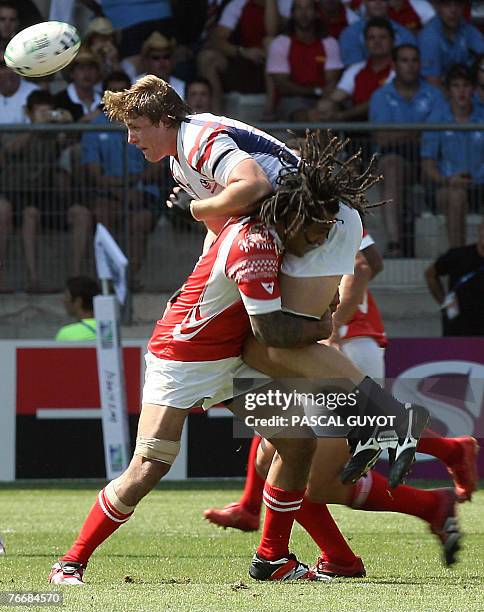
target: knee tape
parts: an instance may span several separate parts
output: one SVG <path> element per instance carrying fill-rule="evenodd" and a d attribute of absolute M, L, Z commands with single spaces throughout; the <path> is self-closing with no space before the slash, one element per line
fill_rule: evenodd
<path fill-rule="evenodd" d="M 137 440 L 134 454 L 150 459 L 162 462 L 167 464 L 172 465 L 178 455 L 180 448 L 180 441 L 174 441 L 162 440 L 154 438 L 139 438 Z"/>
<path fill-rule="evenodd" d="M 133 512 L 133 511 L 136 506 L 129 506 L 123 503 L 116 494 L 114 481 L 111 481 L 104 489 L 105 494 L 108 500 L 113 507 L 121 513 L 127 515 Z"/>

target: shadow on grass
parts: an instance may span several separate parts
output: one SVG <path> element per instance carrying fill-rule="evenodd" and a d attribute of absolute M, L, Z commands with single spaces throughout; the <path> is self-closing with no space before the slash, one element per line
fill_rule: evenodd
<path fill-rule="evenodd" d="M 0 483 L 0 493 L 3 491 L 25 491 L 36 490 L 67 491 L 71 490 L 76 491 L 97 491 L 105 486 L 108 481 L 104 480 L 90 479 L 92 480 L 21 480 L 10 483 Z M 195 480 L 177 481 L 161 481 L 154 490 L 175 491 L 215 491 L 236 489 L 240 489 L 242 484 L 242 479 L 193 479 Z"/>

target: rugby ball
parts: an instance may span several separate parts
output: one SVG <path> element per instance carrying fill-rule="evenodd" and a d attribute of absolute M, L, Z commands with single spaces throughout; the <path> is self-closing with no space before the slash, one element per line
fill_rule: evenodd
<path fill-rule="evenodd" d="M 4 52 L 5 64 L 11 69 L 22 76 L 29 77 L 42 77 L 54 73 L 68 65 L 74 58 L 79 51 L 81 40 L 76 28 L 66 23 L 55 21 L 49 21 L 36 24 L 21 31 L 10 41 Z"/>

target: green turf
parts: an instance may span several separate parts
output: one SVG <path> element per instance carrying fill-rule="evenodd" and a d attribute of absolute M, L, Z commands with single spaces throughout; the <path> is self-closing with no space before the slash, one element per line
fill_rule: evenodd
<path fill-rule="evenodd" d="M 64 610 L 110 612 L 238 610 L 289 612 L 312 610 L 320 612 L 349 611 L 484 611 L 482 582 L 484 573 L 484 492 L 478 493 L 472 503 L 460 506 L 461 523 L 466 536 L 459 563 L 452 570 L 441 566 L 439 545 L 423 522 L 411 517 L 382 513 L 365 513 L 334 506 L 332 510 L 353 548 L 364 560 L 368 575 L 366 579 L 336 580 L 330 584 L 312 583 L 257 583 L 247 576 L 250 557 L 258 541 L 258 535 L 218 529 L 201 519 L 204 507 L 222 505 L 237 498 L 241 483 L 198 482 L 178 485 L 163 484 L 141 503 L 132 520 L 124 526 L 93 555 L 83 588 L 63 588 L 65 600 Z M 99 483 L 0 486 L 0 530 L 7 548 L 7 555 L 0 558 L 0 591 L 49 591 L 46 579 L 50 566 L 70 545 L 99 488 Z M 293 535 L 293 550 L 304 560 L 311 562 L 316 557 L 314 545 L 297 526 Z M 61 609 L 30 607 L 29 610 Z"/>

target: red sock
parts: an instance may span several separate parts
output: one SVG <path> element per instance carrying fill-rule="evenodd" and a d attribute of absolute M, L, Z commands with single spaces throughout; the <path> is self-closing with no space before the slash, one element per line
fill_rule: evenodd
<path fill-rule="evenodd" d="M 430 429 L 425 429 L 422 434 L 417 446 L 417 451 L 423 453 L 433 456 L 442 461 L 445 465 L 449 466 L 459 460 L 461 453 L 461 446 L 455 439 L 443 437 L 439 434 Z"/>
<path fill-rule="evenodd" d="M 355 561 L 356 557 L 343 536 L 330 513 L 325 504 L 311 502 L 305 497 L 301 507 L 295 518 L 309 534 L 321 550 L 321 555 L 325 561 L 329 561 L 336 564 L 345 565 L 350 565 Z"/>
<path fill-rule="evenodd" d="M 243 494 L 239 501 L 240 504 L 250 513 L 258 516 L 260 512 L 265 481 L 258 473 L 256 469 L 256 463 L 257 451 L 261 441 L 260 436 L 254 436 L 251 443 L 248 459 L 247 468 L 247 474 Z"/>
<path fill-rule="evenodd" d="M 430 523 L 440 500 L 440 494 L 436 491 L 418 489 L 404 485 L 400 485 L 394 489 L 390 490 L 386 478 L 374 471 L 370 471 L 366 478 L 362 478 L 352 487 L 351 498 L 348 505 L 353 508 L 370 511 L 382 511 L 397 512 L 418 517 Z"/>
<path fill-rule="evenodd" d="M 268 560 L 275 560 L 288 556 L 289 552 L 288 546 L 292 527 L 296 514 L 300 508 L 304 494 L 304 490 L 292 491 L 288 491 L 269 485 L 266 481 L 263 493 L 266 510 L 261 539 L 259 546 L 257 551 L 259 555 Z"/>
<path fill-rule="evenodd" d="M 108 500 L 103 489 L 99 494 L 88 515 L 75 542 L 69 550 L 61 559 L 63 561 L 73 561 L 82 563 L 85 568 L 90 557 L 96 548 L 104 541 L 119 527 L 129 519 L 132 514 L 123 514 L 116 510 Z"/>

